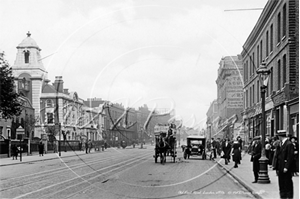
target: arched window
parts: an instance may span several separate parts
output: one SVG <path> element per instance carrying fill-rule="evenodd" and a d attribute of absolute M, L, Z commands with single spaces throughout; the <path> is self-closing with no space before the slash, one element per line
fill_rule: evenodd
<path fill-rule="evenodd" d="M 25 51 L 24 56 L 25 59 L 25 63 L 29 63 L 29 59 L 30 53 L 29 51 Z"/>
<path fill-rule="evenodd" d="M 53 107 L 53 103 L 51 99 L 50 101 L 49 98 L 46 102 L 46 107 Z"/>

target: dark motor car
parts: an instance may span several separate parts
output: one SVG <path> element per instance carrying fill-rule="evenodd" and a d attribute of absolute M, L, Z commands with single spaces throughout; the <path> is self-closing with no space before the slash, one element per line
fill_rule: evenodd
<path fill-rule="evenodd" d="M 187 145 L 183 147 L 184 155 L 184 159 L 188 158 L 189 160 L 190 156 L 201 156 L 203 160 L 206 159 L 206 138 L 203 136 L 188 136 L 187 139 Z"/>

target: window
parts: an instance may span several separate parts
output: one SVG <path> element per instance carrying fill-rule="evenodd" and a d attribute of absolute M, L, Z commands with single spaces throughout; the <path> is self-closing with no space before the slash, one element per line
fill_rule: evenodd
<path fill-rule="evenodd" d="M 252 87 L 250 85 L 250 97 L 249 95 L 250 101 L 250 108 L 252 105 Z"/>
<path fill-rule="evenodd" d="M 259 57 L 260 59 L 259 52 L 259 44 L 257 47 L 257 63 L 256 68 L 258 68 L 260 64 L 260 62 Z"/>
<path fill-rule="evenodd" d="M 252 55 L 253 61 L 252 74 L 253 76 L 256 66 L 255 68 L 254 59 L 255 61 L 254 51 Z"/>
<path fill-rule="evenodd" d="M 7 137 L 10 138 L 11 136 L 11 129 L 7 129 Z"/>
<path fill-rule="evenodd" d="M 283 58 L 283 62 L 282 69 L 283 73 L 282 77 L 283 83 L 283 87 L 285 84 L 287 79 L 286 74 L 286 69 L 287 71 L 286 66 L 286 55 L 284 55 Z"/>
<path fill-rule="evenodd" d="M 269 52 L 268 53 L 269 49 L 269 33 L 267 30 L 266 35 L 266 58 L 268 56 Z"/>
<path fill-rule="evenodd" d="M 244 82 L 246 82 L 246 63 L 244 63 Z"/>
<path fill-rule="evenodd" d="M 248 71 L 248 65 L 249 67 L 248 62 L 247 60 L 246 63 L 246 80 L 248 81 L 249 74 Z"/>
<path fill-rule="evenodd" d="M 286 10 L 286 4 L 284 4 L 283 9 L 283 23 L 282 32 L 283 30 L 282 35 L 285 36 L 286 36 L 286 20 L 287 16 L 285 15 L 287 15 Z"/>
<path fill-rule="evenodd" d="M 270 28 L 270 50 L 272 53 L 273 49 L 273 23 Z"/>
<path fill-rule="evenodd" d="M 47 100 L 46 103 L 46 107 L 53 107 L 53 103 L 52 100 Z"/>
<path fill-rule="evenodd" d="M 262 39 L 260 42 L 260 63 L 262 63 Z M 258 67 L 259 67 L 259 66 L 258 65 Z"/>
<path fill-rule="evenodd" d="M 270 96 L 272 94 L 273 90 L 273 68 L 271 68 L 270 71 L 271 71 L 270 76 Z"/>
<path fill-rule="evenodd" d="M 255 102 L 255 88 L 253 83 L 252 90 L 252 101 L 254 105 Z"/>
<path fill-rule="evenodd" d="M 277 90 L 280 90 L 281 88 L 281 62 L 282 61 L 278 60 L 278 65 L 277 69 L 279 69 L 277 71 L 278 75 L 277 73 L 278 79 L 277 82 L 278 80 L 278 85 Z"/>
<path fill-rule="evenodd" d="M 29 51 L 25 51 L 24 56 L 25 59 L 25 63 L 29 63 L 29 59 L 30 53 Z"/>
<path fill-rule="evenodd" d="M 277 20 L 277 42 L 279 43 L 281 40 L 281 13 L 278 13 Z"/>
<path fill-rule="evenodd" d="M 248 90 L 246 90 L 246 96 L 245 101 L 246 99 L 245 104 L 246 108 L 248 108 Z"/>
<path fill-rule="evenodd" d="M 259 99 L 259 91 L 260 93 L 259 85 L 259 81 L 257 81 L 257 102 L 261 101 Z"/>
<path fill-rule="evenodd" d="M 53 113 L 47 113 L 47 123 L 49 124 L 53 124 L 54 122 Z"/>
<path fill-rule="evenodd" d="M 250 65 L 249 76 L 249 80 L 251 76 L 252 75 L 252 71 L 253 63 L 252 56 L 250 56 Z"/>

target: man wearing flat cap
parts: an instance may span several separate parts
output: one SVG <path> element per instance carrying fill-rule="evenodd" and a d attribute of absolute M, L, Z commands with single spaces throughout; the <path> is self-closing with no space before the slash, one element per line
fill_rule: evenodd
<path fill-rule="evenodd" d="M 275 167 L 278 176 L 279 190 L 280 194 L 280 198 L 293 198 L 293 184 L 292 177 L 293 167 L 293 163 L 294 157 L 293 159 L 294 149 L 293 145 L 291 142 L 288 138 L 285 130 L 281 130 L 277 131 L 277 136 L 278 136 L 280 140 L 280 144 L 276 150 Z"/>

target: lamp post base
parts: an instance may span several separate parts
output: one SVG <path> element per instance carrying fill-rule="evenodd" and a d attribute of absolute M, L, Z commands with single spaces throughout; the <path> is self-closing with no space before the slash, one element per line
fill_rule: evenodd
<path fill-rule="evenodd" d="M 262 184 L 266 184 L 271 182 L 270 181 L 268 174 L 268 159 L 264 156 L 262 156 L 259 160 L 260 168 L 259 172 L 258 183 Z"/>

